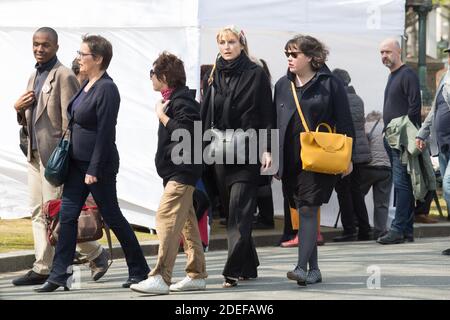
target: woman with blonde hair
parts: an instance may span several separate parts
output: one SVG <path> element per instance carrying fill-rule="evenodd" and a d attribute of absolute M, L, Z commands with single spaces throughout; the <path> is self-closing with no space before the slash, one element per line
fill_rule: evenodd
<path fill-rule="evenodd" d="M 243 31 L 233 26 L 229 26 L 222 29 L 218 32 L 216 38 L 220 54 L 219 54 L 209 80 L 209 84 L 202 102 L 201 116 L 204 131 L 213 128 L 222 132 L 228 129 L 239 129 L 244 130 L 273 129 L 276 115 L 273 108 L 270 82 L 263 68 L 252 62 L 248 55 L 247 41 Z M 228 257 L 223 272 L 225 280 L 223 284 L 225 288 L 236 286 L 239 279 L 256 278 L 259 262 L 251 233 L 253 217 L 256 208 L 257 182 L 261 170 L 267 170 L 271 165 L 271 159 L 270 148 L 264 148 L 258 152 L 263 156 L 255 162 L 249 161 L 250 155 L 244 164 L 235 164 L 236 161 L 227 161 L 223 164 L 216 162 L 206 167 L 204 174 L 205 183 L 218 188 L 221 202 L 228 219 L 227 231 L 228 241 Z"/>

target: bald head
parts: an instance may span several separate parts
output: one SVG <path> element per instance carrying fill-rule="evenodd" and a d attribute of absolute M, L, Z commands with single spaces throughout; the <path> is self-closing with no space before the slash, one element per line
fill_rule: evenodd
<path fill-rule="evenodd" d="M 392 38 L 388 38 L 384 40 L 383 40 L 380 45 L 380 48 L 387 47 L 385 48 L 390 48 L 391 50 L 395 50 L 399 52 L 399 53 L 401 52 L 401 48 L 400 44 L 397 39 Z"/>
<path fill-rule="evenodd" d="M 391 73 L 396 70 L 403 64 L 401 60 L 401 48 L 400 43 L 395 38 L 389 38 L 382 41 L 380 45 L 380 52 L 383 64 L 390 69 Z"/>

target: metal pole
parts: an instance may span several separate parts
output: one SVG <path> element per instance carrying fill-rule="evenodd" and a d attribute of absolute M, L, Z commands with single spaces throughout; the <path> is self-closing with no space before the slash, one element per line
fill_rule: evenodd
<path fill-rule="evenodd" d="M 418 73 L 422 95 L 423 103 L 427 106 L 431 104 L 431 95 L 429 90 L 427 86 L 427 76 L 426 53 L 426 24 L 428 12 L 432 10 L 432 6 L 430 1 L 424 1 L 424 3 L 420 5 L 414 6 L 414 10 L 417 12 L 419 19 L 419 40 L 418 69 Z"/>

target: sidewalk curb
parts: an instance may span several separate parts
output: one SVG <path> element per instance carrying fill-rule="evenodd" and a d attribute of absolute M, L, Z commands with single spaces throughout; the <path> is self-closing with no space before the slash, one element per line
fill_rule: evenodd
<path fill-rule="evenodd" d="M 12 272 L 29 269 L 32 267 L 35 259 L 34 252 L 31 250 L 0 254 L 0 273 L 8 272 Z M 450 236 L 450 222 L 442 222 L 437 224 L 416 224 L 414 228 L 414 234 L 416 239 L 422 238 Z M 270 230 L 254 230 L 253 235 L 256 247 L 275 246 L 281 237 L 280 231 Z M 210 242 L 208 251 L 227 250 L 227 240 L 225 234 L 211 236 Z M 158 252 L 158 241 L 149 241 L 140 243 L 145 256 L 155 256 Z M 341 234 L 342 229 L 332 229 L 322 231 L 325 242 L 332 242 L 333 238 Z M 113 255 L 114 259 L 122 259 L 124 256 L 122 249 L 119 245 L 113 246 Z"/>

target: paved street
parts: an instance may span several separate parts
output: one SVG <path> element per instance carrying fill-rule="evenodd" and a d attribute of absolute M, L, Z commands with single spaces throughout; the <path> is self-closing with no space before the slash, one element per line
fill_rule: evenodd
<path fill-rule="evenodd" d="M 435 238 L 417 239 L 415 243 L 386 246 L 379 245 L 373 242 L 359 242 L 343 244 L 328 243 L 319 249 L 319 263 L 324 278 L 323 283 L 309 286 L 305 288 L 298 287 L 296 283 L 286 278 L 286 271 L 292 269 L 296 260 L 297 248 L 258 247 L 260 262 L 259 279 L 242 282 L 235 288 L 221 289 L 222 278 L 221 274 L 227 251 L 207 252 L 207 268 L 209 275 L 207 282 L 207 290 L 202 292 L 176 293 L 165 296 L 146 296 L 135 293 L 127 289 L 121 289 L 120 284 L 128 277 L 124 260 L 115 261 L 110 270 L 103 279 L 96 283 L 89 280 L 89 270 L 84 265 L 81 269 L 80 289 L 73 289 L 69 292 L 59 291 L 43 295 L 33 293 L 30 287 L 13 287 L 10 280 L 24 272 L 4 273 L 0 275 L 0 299 L 49 299 L 54 300 L 99 299 L 103 300 L 126 299 L 144 299 L 211 300 L 240 300 L 255 299 L 270 300 L 285 299 L 289 300 L 322 299 L 450 299 L 450 257 L 441 255 L 443 249 L 450 247 L 450 238 Z M 177 281 L 183 277 L 184 255 L 180 253 L 173 278 Z M 155 263 L 155 255 L 147 259 L 152 267 Z M 380 289 L 368 289 L 368 281 L 370 287 L 380 286 Z"/>

